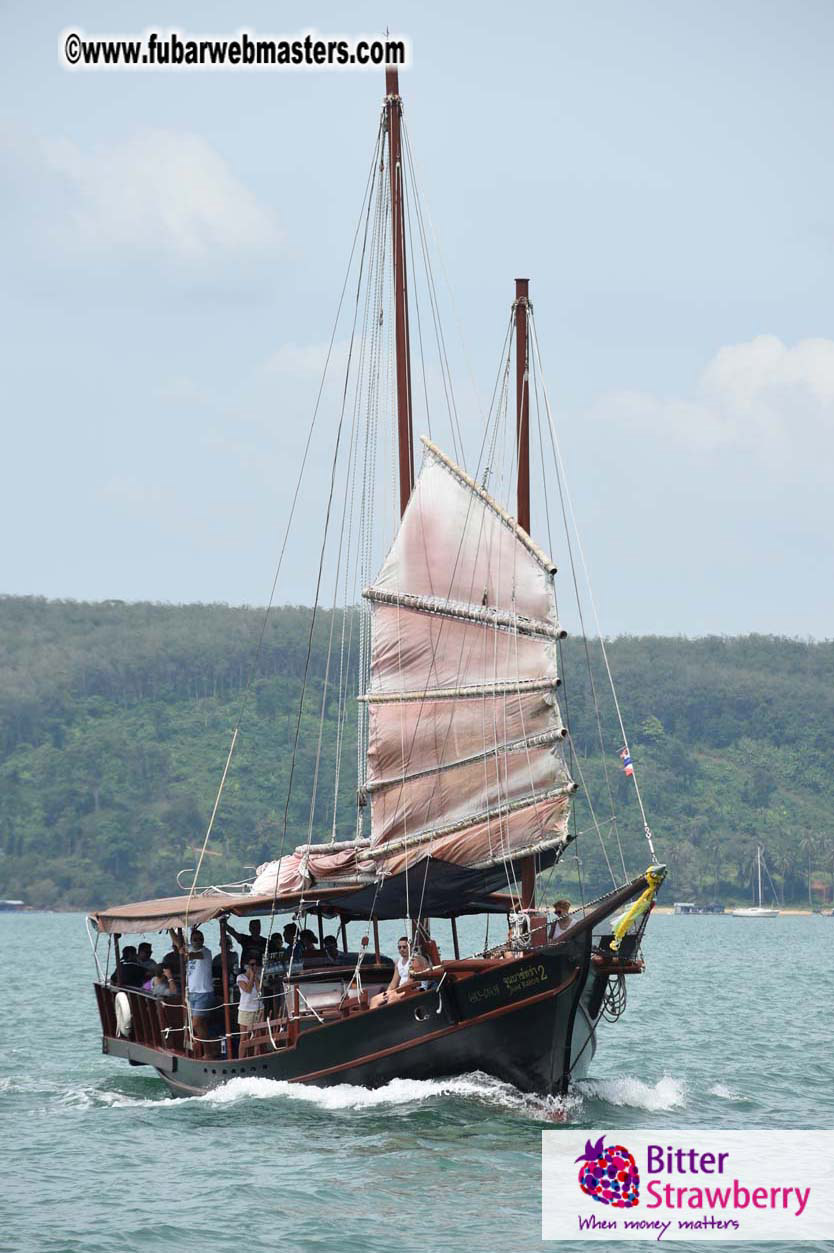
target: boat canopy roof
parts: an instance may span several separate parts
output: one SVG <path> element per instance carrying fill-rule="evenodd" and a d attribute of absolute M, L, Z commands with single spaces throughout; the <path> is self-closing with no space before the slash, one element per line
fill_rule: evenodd
<path fill-rule="evenodd" d="M 393 917 L 401 917 L 401 913 L 378 908 L 370 910 L 367 889 L 324 888 L 306 893 L 283 894 L 277 897 L 272 894 L 235 894 L 218 892 L 170 897 L 124 904 L 89 913 L 90 922 L 100 932 L 123 934 L 140 934 L 205 924 L 226 914 L 242 917 L 296 911 L 301 905 L 306 911 L 321 912 L 326 916 L 340 916 L 346 920 Z M 488 913 L 509 913 L 515 908 L 512 897 L 506 894 L 490 893 L 454 908 L 437 912 L 443 916 Z"/>

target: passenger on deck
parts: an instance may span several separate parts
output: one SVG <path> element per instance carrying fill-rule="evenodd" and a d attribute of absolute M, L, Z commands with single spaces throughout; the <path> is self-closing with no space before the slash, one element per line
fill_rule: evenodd
<path fill-rule="evenodd" d="M 565 899 L 561 899 L 554 902 L 553 908 L 556 916 L 554 921 L 551 925 L 549 931 L 549 938 L 553 939 L 559 931 L 567 929 L 571 924 L 570 911 L 571 905 L 569 900 Z"/>
<path fill-rule="evenodd" d="M 262 988 L 262 1001 L 268 1017 L 275 1017 L 279 1010 L 283 988 L 282 980 L 286 969 L 286 961 L 287 953 L 283 946 L 283 940 L 279 932 L 269 938 L 263 971 Z"/>
<path fill-rule="evenodd" d="M 146 977 L 145 967 L 139 962 L 136 948 L 129 944 L 122 951 L 120 960 L 110 982 L 123 987 L 141 989 Z"/>
<path fill-rule="evenodd" d="M 303 968 L 303 943 L 295 923 L 289 923 L 284 926 L 283 933 L 286 946 L 286 959 L 288 973 L 296 973 Z"/>
<path fill-rule="evenodd" d="M 181 930 L 177 932 L 170 931 L 172 942 L 177 950 L 183 954 L 187 963 L 187 974 L 186 979 L 188 1002 L 191 1009 L 194 1039 L 203 1043 L 208 1055 L 212 1055 L 212 1045 L 205 1043 L 211 1036 L 211 1011 L 215 1005 L 212 972 L 212 953 L 205 945 L 203 934 L 196 926 L 192 931 L 190 944 L 186 946 Z"/>
<path fill-rule="evenodd" d="M 429 964 L 421 953 L 417 949 L 412 953 L 410 944 L 406 936 L 402 936 L 398 942 L 398 954 L 393 975 L 386 991 L 392 992 L 412 981 L 415 974 L 427 969 Z"/>
<path fill-rule="evenodd" d="M 273 977 L 283 973 L 287 954 L 284 949 L 283 940 L 280 933 L 275 933 L 269 939 L 267 946 L 264 968 L 264 977 Z"/>
<path fill-rule="evenodd" d="M 259 992 L 260 970 L 260 964 L 257 958 L 252 957 L 246 962 L 244 970 L 237 976 L 237 985 L 240 991 L 240 1000 L 238 1014 L 238 1021 L 241 1033 L 241 1040 L 251 1037 L 253 1028 L 259 1016 L 261 1005 L 261 998 Z"/>
<path fill-rule="evenodd" d="M 426 924 L 421 923 L 416 927 L 414 939 L 414 952 L 422 955 L 429 965 L 439 965 L 441 960 L 439 948 L 430 933 Z"/>
<path fill-rule="evenodd" d="M 398 993 L 414 982 L 414 976 L 427 969 L 429 964 L 420 952 L 416 950 L 412 952 L 411 946 L 406 936 L 401 936 L 398 942 L 398 955 L 394 967 L 394 972 L 387 988 L 373 997 L 370 1002 L 370 1007 L 374 1008 L 396 999 Z"/>
<path fill-rule="evenodd" d="M 440 964 L 441 960 L 439 948 L 426 929 L 421 925 L 416 928 L 411 967 L 412 973 L 418 973 Z M 420 988 L 425 991 L 430 990 L 438 986 L 436 980 L 420 980 Z"/>
<path fill-rule="evenodd" d="M 322 958 L 325 963 L 336 965 L 344 965 L 347 959 L 345 954 L 339 950 L 337 937 L 333 935 L 328 935 L 324 937 L 324 944 L 322 952 Z"/>
<path fill-rule="evenodd" d="M 238 974 L 239 968 L 238 958 L 231 940 L 227 935 L 225 942 L 226 946 L 228 973 L 230 979 L 234 979 Z M 222 980 L 222 950 L 214 956 L 212 963 L 212 975 L 215 980 Z"/>
<path fill-rule="evenodd" d="M 178 971 L 179 963 L 163 961 L 162 966 L 163 975 L 167 986 L 167 991 L 163 993 L 159 993 L 155 991 L 154 995 L 161 995 L 172 998 L 179 998 L 180 994 L 180 990 L 178 978 Z"/>
<path fill-rule="evenodd" d="M 179 978 L 180 965 L 179 964 L 179 956 L 176 950 L 172 948 L 162 958 L 160 963 L 163 967 L 168 966 L 177 973 L 177 978 Z"/>
<path fill-rule="evenodd" d="M 319 956 L 319 950 L 316 943 L 316 934 L 311 930 L 305 929 L 301 931 L 301 940 L 303 948 L 303 953 L 305 957 L 315 957 Z"/>
<path fill-rule="evenodd" d="M 266 948 L 266 938 L 261 935 L 261 924 L 259 920 L 255 919 L 249 923 L 249 934 L 237 932 L 227 921 L 226 928 L 227 932 L 241 944 L 241 967 L 245 966 L 249 956 L 257 957 L 259 965 L 262 964 Z"/>
<path fill-rule="evenodd" d="M 152 977 L 155 972 L 158 964 L 152 956 L 152 945 L 147 942 L 143 942 L 138 947 L 138 961 L 145 969 L 149 977 Z"/>
<path fill-rule="evenodd" d="M 151 977 L 148 989 L 154 997 L 161 998 L 166 997 L 172 994 L 170 990 L 169 981 L 161 965 L 155 967 L 155 972 Z"/>

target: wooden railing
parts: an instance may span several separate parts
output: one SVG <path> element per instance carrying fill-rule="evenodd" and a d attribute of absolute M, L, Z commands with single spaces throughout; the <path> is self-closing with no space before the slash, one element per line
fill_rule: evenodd
<path fill-rule="evenodd" d="M 185 1009 L 179 1002 L 157 998 L 139 989 L 118 987 L 97 982 L 94 986 L 99 1010 L 103 1034 L 114 1039 L 118 1034 L 115 1000 L 117 994 L 122 993 L 127 997 L 131 1014 L 131 1028 L 129 1038 L 135 1042 L 149 1047 L 179 1053 L 185 1052 L 184 1044 L 185 1030 Z"/>
<path fill-rule="evenodd" d="M 210 1041 L 194 1041 L 186 1048 L 186 1032 L 187 1020 L 185 1006 L 179 1001 L 158 998 L 140 989 L 114 986 L 108 983 L 94 983 L 103 1036 L 115 1038 L 119 1035 L 116 1008 L 116 996 L 121 993 L 126 997 L 130 1008 L 131 1022 L 128 1038 L 135 1043 L 154 1049 L 197 1057 L 216 1056 L 226 1036 L 221 1027 Z M 285 996 L 279 997 L 282 1012 L 268 1021 L 259 1021 L 251 1031 L 232 1032 L 239 1042 L 234 1046 L 240 1058 L 265 1054 L 295 1046 L 300 1032 L 302 1016 L 306 1017 L 303 994 L 296 983 L 288 983 Z M 362 994 L 343 998 L 336 1006 L 309 1011 L 309 1015 L 321 1022 L 345 1017 L 368 1008 L 368 994 L 366 989 Z"/>
<path fill-rule="evenodd" d="M 139 989 L 94 983 L 103 1035 L 114 1039 L 119 1035 L 115 1003 L 119 992 L 127 996 L 131 1017 L 131 1025 L 127 1039 L 150 1048 L 192 1056 L 214 1055 L 223 1037 L 222 1033 L 210 1041 L 195 1041 L 186 1049 L 186 1010 L 181 1002 L 157 998 Z M 291 998 L 294 1016 L 274 1018 L 269 1025 L 265 1022 L 258 1023 L 252 1036 L 242 1033 L 238 1047 L 240 1057 L 265 1053 L 296 1045 L 299 1029 L 299 1006 L 298 989 Z"/>

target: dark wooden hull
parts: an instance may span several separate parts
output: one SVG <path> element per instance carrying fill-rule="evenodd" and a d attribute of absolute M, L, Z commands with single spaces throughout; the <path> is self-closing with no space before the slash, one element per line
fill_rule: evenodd
<path fill-rule="evenodd" d="M 238 1060 L 197 1058 L 107 1036 L 102 1041 L 105 1053 L 155 1067 L 174 1094 L 197 1095 L 243 1075 L 323 1085 L 346 1083 L 374 1087 L 396 1078 L 432 1079 L 481 1070 L 524 1091 L 550 1095 L 566 1088 L 573 1058 L 581 1053 L 580 1064 L 583 1071 L 593 1052 L 592 1026 L 587 1011 L 596 977 L 589 973 L 589 938 L 585 944 L 545 948 L 460 980 L 444 980 L 440 987 L 349 1017 L 303 1026 L 294 1045 Z"/>

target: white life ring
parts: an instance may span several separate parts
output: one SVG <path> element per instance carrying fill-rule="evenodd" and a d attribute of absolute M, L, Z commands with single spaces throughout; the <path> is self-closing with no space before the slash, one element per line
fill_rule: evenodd
<path fill-rule="evenodd" d="M 127 1037 L 131 1034 L 132 1022 L 132 1017 L 129 998 L 125 992 L 121 991 L 115 994 L 114 1003 L 116 1022 L 116 1036 Z"/>

